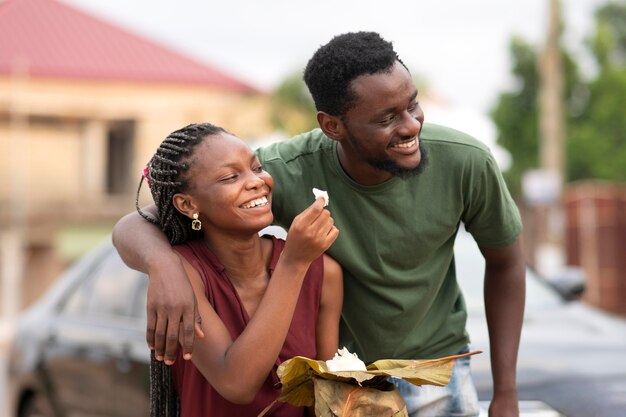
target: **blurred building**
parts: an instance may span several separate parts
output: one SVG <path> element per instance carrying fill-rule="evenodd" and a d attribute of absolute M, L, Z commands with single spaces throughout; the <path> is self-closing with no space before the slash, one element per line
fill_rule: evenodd
<path fill-rule="evenodd" d="M 192 122 L 208 121 L 225 127 L 241 137 L 253 140 L 270 134 L 268 95 L 223 72 L 56 0 L 0 0 L 0 233 L 4 236 L 0 250 L 4 264 L 4 275 L 17 273 L 6 265 L 14 246 L 26 248 L 23 257 L 25 284 L 41 289 L 59 271 L 52 261 L 55 232 L 66 223 L 113 221 L 134 208 L 134 194 L 143 167 L 162 139 L 171 131 Z"/>
<path fill-rule="evenodd" d="M 583 299 L 593 305 L 610 312 L 626 316 L 626 258 L 623 251 L 626 246 L 626 185 L 595 180 L 596 181 L 582 181 L 568 185 L 564 197 L 564 204 L 567 216 L 566 235 L 567 264 L 582 266 L 587 275 L 587 287 Z"/>

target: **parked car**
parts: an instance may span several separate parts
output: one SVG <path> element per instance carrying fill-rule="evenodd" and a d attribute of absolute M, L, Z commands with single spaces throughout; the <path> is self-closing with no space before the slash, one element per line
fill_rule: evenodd
<path fill-rule="evenodd" d="M 532 270 L 528 268 L 526 283 L 526 307 L 519 353 L 517 381 L 521 409 L 526 411 L 529 416 L 542 417 L 560 416 L 577 417 L 605 416 L 609 417 L 626 416 L 626 319 L 608 314 L 576 300 L 581 291 L 580 282 L 572 276 L 571 270 L 564 270 L 565 274 L 548 282 Z M 492 387 L 489 359 L 489 347 L 483 300 L 483 277 L 485 264 L 477 246 L 469 234 L 460 230 L 455 243 L 455 257 L 458 280 L 463 291 L 468 309 L 468 321 L 467 328 L 471 338 L 472 349 L 484 352 L 472 357 L 472 370 L 479 394 L 480 399 L 486 401 L 491 397 Z"/>
<path fill-rule="evenodd" d="M 149 352 L 145 339 L 145 314 L 147 277 L 126 267 L 111 244 L 107 242 L 84 257 L 66 272 L 43 298 L 23 315 L 17 323 L 13 344 L 9 355 L 8 374 L 11 417 L 68 417 L 72 416 L 97 417 L 109 416 L 132 417 L 149 415 Z"/>
<path fill-rule="evenodd" d="M 145 340 L 145 312 L 147 277 L 126 267 L 110 243 L 106 242 L 81 259 L 64 274 L 39 302 L 23 314 L 16 327 L 16 332 L 9 357 L 9 385 L 10 417 L 110 417 L 148 416 L 149 382 L 149 354 Z M 578 301 L 569 301 L 529 269 L 527 277 L 527 303 L 518 368 L 519 393 L 522 416 L 545 417 L 624 416 L 626 393 L 626 321 L 589 307 Z M 482 298 L 483 262 L 474 241 L 462 230 L 457 239 L 455 254 L 457 271 L 469 311 L 468 327 L 472 340 L 472 348 L 485 351 L 472 359 L 472 368 L 481 400 L 488 401 L 492 390 L 489 362 L 489 349 Z M 561 291 L 568 292 L 567 287 L 561 286 Z"/>

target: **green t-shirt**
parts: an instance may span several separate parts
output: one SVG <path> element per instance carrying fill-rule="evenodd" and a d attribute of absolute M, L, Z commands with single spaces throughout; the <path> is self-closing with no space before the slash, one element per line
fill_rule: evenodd
<path fill-rule="evenodd" d="M 363 186 L 353 181 L 341 168 L 336 151 L 337 143 L 327 137 L 318 129 L 258 150 L 263 167 L 274 177 L 273 208 L 276 223 L 287 229 L 294 217 L 314 201 L 312 187 L 328 191 L 331 203 L 328 207 L 340 232 L 338 239 L 327 252 L 342 265 L 344 273 L 344 302 L 340 330 L 340 347 L 345 346 L 367 363 L 380 359 L 415 359 L 439 357 L 458 353 L 470 341 L 465 331 L 466 307 L 456 280 L 452 246 L 461 221 L 482 247 L 503 247 L 512 243 L 520 234 L 521 224 L 519 213 L 506 187 L 496 163 L 486 146 L 468 135 L 442 126 L 425 124 L 420 135 L 420 144 L 428 155 L 428 165 L 422 173 L 409 179 L 394 178 L 379 185 Z"/>

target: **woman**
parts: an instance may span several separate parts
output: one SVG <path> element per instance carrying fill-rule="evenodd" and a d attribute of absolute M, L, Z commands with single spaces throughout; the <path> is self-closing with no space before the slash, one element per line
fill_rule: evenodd
<path fill-rule="evenodd" d="M 343 295 L 341 267 L 323 252 L 337 239 L 338 232 L 328 211 L 323 208 L 323 199 L 319 198 L 296 218 L 289 229 L 286 241 L 259 235 L 259 231 L 272 223 L 271 203 L 273 180 L 263 169 L 254 153 L 244 142 L 220 128 L 209 124 L 193 124 L 173 132 L 161 144 L 148 165 L 146 177 L 157 208 L 158 221 L 139 211 L 148 220 L 159 225 L 175 248 L 190 279 L 197 301 L 205 337 L 196 339 L 192 361 L 177 360 L 172 367 L 172 377 L 180 402 L 180 414 L 184 416 L 255 416 L 276 399 L 279 393 L 278 380 L 275 371 L 279 363 L 295 355 L 329 360 L 337 349 L 338 325 Z M 177 414 L 176 403 L 166 393 L 170 381 L 166 366 L 153 360 L 152 390 L 153 416 Z M 303 416 L 306 410 L 277 402 L 268 414 L 276 416 Z"/>

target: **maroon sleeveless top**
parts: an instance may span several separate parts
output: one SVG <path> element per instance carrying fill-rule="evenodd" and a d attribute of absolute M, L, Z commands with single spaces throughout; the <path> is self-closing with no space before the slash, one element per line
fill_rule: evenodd
<path fill-rule="evenodd" d="M 252 403 L 247 405 L 234 404 L 223 398 L 208 382 L 192 362 L 183 360 L 179 349 L 178 357 L 172 368 L 173 379 L 180 399 L 181 417 L 256 417 L 260 412 L 277 398 L 280 393 L 279 380 L 276 374 L 278 364 L 296 355 L 312 358 L 317 358 L 316 343 L 316 327 L 323 280 L 323 261 L 321 256 L 311 264 L 303 283 L 289 331 L 276 363 Z M 241 334 L 250 319 L 235 290 L 225 273 L 223 266 L 208 248 L 201 238 L 174 247 L 197 270 L 205 285 L 205 295 L 226 326 L 233 341 Z M 305 409 L 277 401 L 267 415 L 285 417 L 303 417 Z M 274 247 L 270 268 L 270 277 L 286 243 L 282 240 L 272 237 Z"/>

